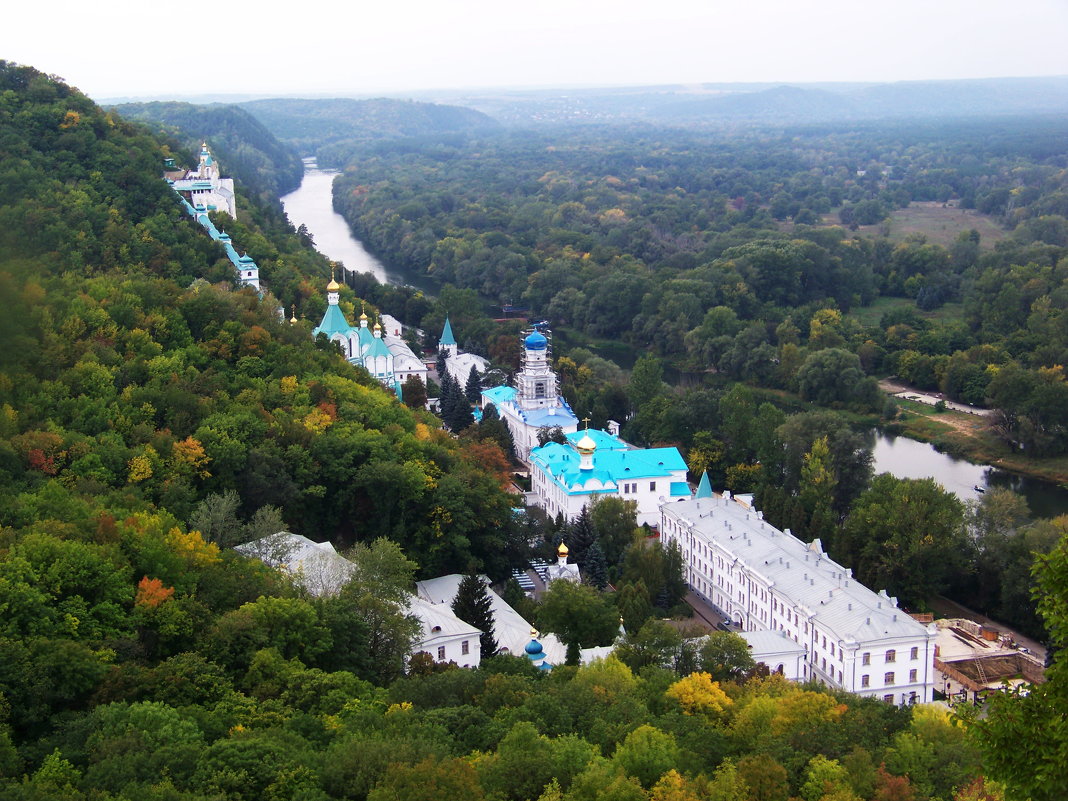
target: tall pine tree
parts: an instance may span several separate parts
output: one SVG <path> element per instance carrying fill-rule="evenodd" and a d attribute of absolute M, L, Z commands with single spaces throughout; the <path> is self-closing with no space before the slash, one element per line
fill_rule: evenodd
<path fill-rule="evenodd" d="M 481 376 L 476 365 L 472 365 L 465 387 L 465 394 L 468 401 L 472 404 L 476 404 L 480 401 L 482 388 L 481 381 Z"/>
<path fill-rule="evenodd" d="M 483 631 L 480 640 L 481 658 L 485 659 L 495 654 L 498 649 L 494 631 L 494 618 L 490 599 L 483 578 L 476 574 L 470 573 L 462 578 L 451 608 L 458 618 Z"/>
<path fill-rule="evenodd" d="M 569 525 L 565 534 L 565 540 L 568 546 L 571 557 L 581 570 L 585 569 L 588 549 L 595 543 L 596 538 L 591 521 L 588 507 L 584 506 L 579 515 Z"/>

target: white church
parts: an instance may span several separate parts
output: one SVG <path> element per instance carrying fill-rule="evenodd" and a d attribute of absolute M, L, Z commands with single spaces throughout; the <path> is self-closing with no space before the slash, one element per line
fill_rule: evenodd
<path fill-rule="evenodd" d="M 509 427 L 519 459 L 530 465 L 531 451 L 538 447 L 538 434 L 541 429 L 559 427 L 565 435 L 578 431 L 578 419 L 559 392 L 557 378 L 550 366 L 549 342 L 546 336 L 534 329 L 523 338 L 522 366 L 515 378 L 515 387 L 502 386 L 485 389 L 482 394 L 482 407 L 492 403 Z"/>

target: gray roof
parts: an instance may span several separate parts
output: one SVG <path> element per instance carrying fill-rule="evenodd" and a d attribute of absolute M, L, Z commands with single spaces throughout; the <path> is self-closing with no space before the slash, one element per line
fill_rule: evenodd
<path fill-rule="evenodd" d="M 898 601 L 882 591 L 875 593 L 856 580 L 851 571 L 835 562 L 824 552 L 818 538 L 810 544 L 776 528 L 762 519 L 762 514 L 728 497 L 719 496 L 714 498 L 676 502 L 663 506 L 665 514 L 679 515 L 708 539 L 713 540 L 747 566 L 752 574 L 762 576 L 780 595 L 790 599 L 808 613 L 815 623 L 844 640 L 867 641 L 907 637 L 922 638 L 928 635 L 927 628 L 896 606 Z"/>

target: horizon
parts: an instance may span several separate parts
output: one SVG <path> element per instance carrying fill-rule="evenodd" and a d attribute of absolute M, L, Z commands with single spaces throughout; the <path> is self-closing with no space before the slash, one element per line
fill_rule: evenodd
<path fill-rule="evenodd" d="M 1068 75 L 1068 59 L 1060 35 L 1068 26 L 1068 5 L 1056 0 L 1023 0 L 1006 16 L 1003 4 L 970 0 L 900 0 L 892 14 L 840 0 L 824 0 L 816 7 L 783 0 L 759 0 L 744 7 L 693 0 L 665 0 L 654 9 L 620 9 L 608 0 L 588 0 L 577 7 L 562 0 L 549 0 L 537 7 L 503 8 L 489 0 L 471 0 L 449 8 L 419 0 L 402 6 L 336 9 L 319 0 L 304 3 L 297 18 L 289 6 L 237 2 L 180 19 L 162 8 L 129 0 L 114 0 L 105 16 L 98 8 L 65 0 L 47 6 L 19 4 L 8 12 L 7 41 L 0 34 L 0 57 L 58 76 L 93 98 L 177 99 L 206 96 L 309 97 L 391 96 L 466 92 L 510 92 L 736 84 L 892 83 L 924 81 L 1059 77 Z"/>

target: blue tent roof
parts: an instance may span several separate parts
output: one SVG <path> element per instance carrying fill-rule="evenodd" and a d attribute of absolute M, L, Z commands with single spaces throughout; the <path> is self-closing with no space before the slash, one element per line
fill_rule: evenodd
<path fill-rule="evenodd" d="M 329 304 L 320 324 L 313 331 L 313 336 L 323 333 L 329 337 L 335 334 L 340 334 L 348 337 L 351 328 L 339 306 L 335 304 Z"/>
<path fill-rule="evenodd" d="M 452 331 L 450 322 L 448 316 L 446 318 L 442 334 L 439 340 L 439 344 L 446 345 L 455 345 L 457 344 Z"/>
<path fill-rule="evenodd" d="M 695 497 L 700 499 L 714 497 L 708 476 L 707 471 L 704 471 L 697 489 Z"/>

